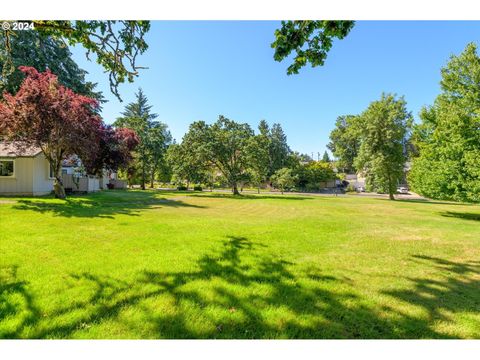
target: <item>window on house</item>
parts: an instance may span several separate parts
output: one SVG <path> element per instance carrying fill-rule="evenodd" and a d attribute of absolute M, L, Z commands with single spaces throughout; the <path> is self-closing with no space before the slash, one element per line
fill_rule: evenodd
<path fill-rule="evenodd" d="M 0 176 L 3 177 L 10 177 L 14 175 L 14 160 L 0 160 Z"/>

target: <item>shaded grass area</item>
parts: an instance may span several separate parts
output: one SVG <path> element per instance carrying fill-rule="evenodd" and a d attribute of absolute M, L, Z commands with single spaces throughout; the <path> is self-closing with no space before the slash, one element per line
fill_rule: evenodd
<path fill-rule="evenodd" d="M 452 207 L 448 204 L 388 202 L 378 199 L 263 196 L 246 198 L 222 194 L 189 194 L 145 191 L 113 192 L 73 197 L 64 204 L 54 199 L 16 199 L 16 203 L 0 204 L 0 337 L 5 338 L 478 338 L 480 326 L 480 252 L 479 247 L 480 231 L 476 223 L 462 217 L 444 216 L 447 212 L 480 214 L 476 207 Z"/>
<path fill-rule="evenodd" d="M 61 200 L 51 201 L 47 202 L 33 198 L 27 199 L 18 199 L 13 208 L 19 210 L 29 210 L 41 213 L 52 213 L 59 216 L 70 217 L 100 217 L 113 219 L 115 215 L 121 214 L 138 216 L 141 211 L 147 209 L 165 207 L 203 207 L 196 205 L 189 204 L 179 200 L 172 200 L 158 197 L 156 192 L 152 191 L 146 191 L 143 193 L 133 193 L 133 195 L 128 194 L 128 199 L 122 199 L 128 192 L 122 191 L 111 192 L 109 197 L 100 197 L 95 194 L 90 197 L 69 197 L 65 201 Z"/>
<path fill-rule="evenodd" d="M 447 212 L 442 213 L 442 216 L 449 217 L 453 217 L 467 220 L 480 221 L 480 214 L 476 213 L 460 212 L 447 211 Z"/>

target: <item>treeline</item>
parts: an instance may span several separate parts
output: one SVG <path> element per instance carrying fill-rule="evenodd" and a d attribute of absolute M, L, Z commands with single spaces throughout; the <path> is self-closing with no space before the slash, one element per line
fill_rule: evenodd
<path fill-rule="evenodd" d="M 128 105 L 114 126 L 133 128 L 140 140 L 130 167 L 125 171 L 130 183 L 154 186 L 155 182 L 173 183 L 180 188 L 199 187 L 230 187 L 235 195 L 245 186 L 260 188 L 273 187 L 283 190 L 315 191 L 324 187 L 326 181 L 342 178 L 343 174 L 359 174 L 365 176 L 367 190 L 388 194 L 392 200 L 398 186 L 407 183 L 413 191 L 430 198 L 459 201 L 480 201 L 480 61 L 475 44 L 469 44 L 461 55 L 453 56 L 442 70 L 441 91 L 433 105 L 424 107 L 420 113 L 420 121 L 415 123 L 404 98 L 386 93 L 371 103 L 361 114 L 340 116 L 330 137 L 329 147 L 336 161 L 330 162 L 326 153 L 322 161 L 314 161 L 306 155 L 293 152 L 288 145 L 285 133 L 278 123 L 270 127 L 263 119 L 255 131 L 247 123 L 238 123 L 221 115 L 212 125 L 202 121 L 193 122 L 179 144 L 174 142 L 166 125 L 156 121 L 144 94 L 139 90 L 136 102 Z"/>
<path fill-rule="evenodd" d="M 342 116 L 337 119 L 335 129 L 331 132 L 329 148 L 338 160 L 337 165 L 340 171 L 348 173 L 361 173 L 366 176 L 368 190 L 389 193 L 392 199 L 396 186 L 406 180 L 412 190 L 424 196 L 435 199 L 476 202 L 480 201 L 480 58 L 477 53 L 477 46 L 472 43 L 458 56 L 452 56 L 447 65 L 441 69 L 441 92 L 437 97 L 433 105 L 424 107 L 420 113 L 420 122 L 414 124 L 411 113 L 407 111 L 405 100 L 390 94 L 383 94 L 380 100 L 372 102 L 362 114 Z"/>
<path fill-rule="evenodd" d="M 134 130 L 140 141 L 134 152 L 133 159 L 129 166 L 121 171 L 128 179 L 130 184 L 139 184 L 145 189 L 147 185 L 154 187 L 156 183 L 167 183 L 174 184 L 180 189 L 187 189 L 191 187 L 230 187 L 235 195 L 245 186 L 258 188 L 276 187 L 281 190 L 318 190 L 323 187 L 325 182 L 336 179 L 332 164 L 326 153 L 322 161 L 313 161 L 309 156 L 292 151 L 287 142 L 287 138 L 280 124 L 276 123 L 271 126 L 264 120 L 259 122 L 257 133 L 246 123 L 238 123 L 221 115 L 212 125 L 202 121 L 193 122 L 179 144 L 174 142 L 166 125 L 156 120 L 157 116 L 153 110 L 141 88 L 136 95 L 136 100 L 127 105 L 121 116 L 113 124 L 117 127 L 125 127 Z"/>
<path fill-rule="evenodd" d="M 286 136 L 280 124 L 275 124 L 270 128 L 265 120 L 260 121 L 257 134 L 247 123 L 239 123 L 220 115 L 218 120 L 210 125 L 203 121 L 193 122 L 183 138 L 181 143 L 172 145 L 168 151 L 167 158 L 173 174 L 172 180 L 178 184 L 183 184 L 188 188 L 189 184 L 203 184 L 207 186 L 230 187 L 235 195 L 239 193 L 239 187 L 252 186 L 258 189 L 273 186 L 282 190 L 291 189 L 303 190 L 308 188 L 312 190 L 321 188 L 320 182 L 335 179 L 335 174 L 330 163 L 315 162 L 304 155 L 293 152 L 288 145 Z"/>

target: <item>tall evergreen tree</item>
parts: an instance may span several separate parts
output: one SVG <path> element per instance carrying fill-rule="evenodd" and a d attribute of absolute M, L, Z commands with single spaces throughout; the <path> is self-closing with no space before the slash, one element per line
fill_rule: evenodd
<path fill-rule="evenodd" d="M 268 171 L 266 179 L 270 178 L 276 171 L 288 165 L 289 157 L 291 151 L 288 145 L 286 136 L 280 124 L 276 123 L 270 128 L 266 120 L 261 120 L 258 127 L 259 133 L 257 139 L 263 148 L 260 150 L 263 154 L 266 151 L 268 152 Z M 266 150 L 265 147 L 269 148 Z"/>
<path fill-rule="evenodd" d="M 152 186 L 155 172 L 159 170 L 158 166 L 162 163 L 166 150 L 168 144 L 171 140 L 171 136 L 167 129 L 166 125 L 154 120 L 159 116 L 152 112 L 152 105 L 148 104 L 148 100 L 140 87 L 136 95 L 136 100 L 126 106 L 120 117 L 115 121 L 114 126 L 122 128 L 129 128 L 135 131 L 139 139 L 139 143 L 136 149 L 136 154 L 135 159 L 137 171 L 140 172 L 141 184 L 142 189 L 145 189 L 145 184 L 149 178 Z"/>
<path fill-rule="evenodd" d="M 268 180 L 270 168 L 270 145 L 271 141 L 269 135 L 269 130 L 268 125 L 265 120 L 262 120 L 258 126 L 259 134 L 251 137 L 248 144 L 247 149 L 250 167 L 250 179 L 257 187 L 259 193 L 260 191 L 260 187 Z"/>
<path fill-rule="evenodd" d="M 268 137 L 270 134 L 270 129 L 268 124 L 266 120 L 262 119 L 259 123 L 258 128 L 260 134 Z"/>
<path fill-rule="evenodd" d="M 10 53 L 4 51 L 0 52 L 0 72 L 2 75 L 0 78 L 0 93 L 6 91 L 10 93 L 15 94 L 19 88 L 25 76 L 18 68 L 20 66 L 30 66 L 42 72 L 48 69 L 58 77 L 59 83 L 69 88 L 78 94 L 85 95 L 95 99 L 100 102 L 104 102 L 102 93 L 95 91 L 96 84 L 85 80 L 86 71 L 78 67 L 72 58 L 72 54 L 67 46 L 59 40 L 39 33 L 35 31 L 17 31 L 15 35 L 10 37 Z M 5 34 L 1 31 L 0 36 L 0 42 L 4 41 Z"/>
<path fill-rule="evenodd" d="M 270 133 L 270 162 L 271 166 L 270 171 L 270 176 L 278 170 L 286 166 L 288 159 L 288 157 L 291 152 L 287 142 L 287 138 L 280 124 L 276 123 L 272 126 Z"/>
<path fill-rule="evenodd" d="M 329 156 L 327 152 L 328 151 L 325 151 L 322 158 L 322 161 L 325 162 L 329 163 L 331 161 Z"/>

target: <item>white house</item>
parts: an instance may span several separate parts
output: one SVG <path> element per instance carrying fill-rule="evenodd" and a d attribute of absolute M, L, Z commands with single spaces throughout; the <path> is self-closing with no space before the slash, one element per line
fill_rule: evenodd
<path fill-rule="evenodd" d="M 44 195 L 53 192 L 53 179 L 49 164 L 40 148 L 31 146 L 19 147 L 14 143 L 0 141 L 0 195 Z"/>

